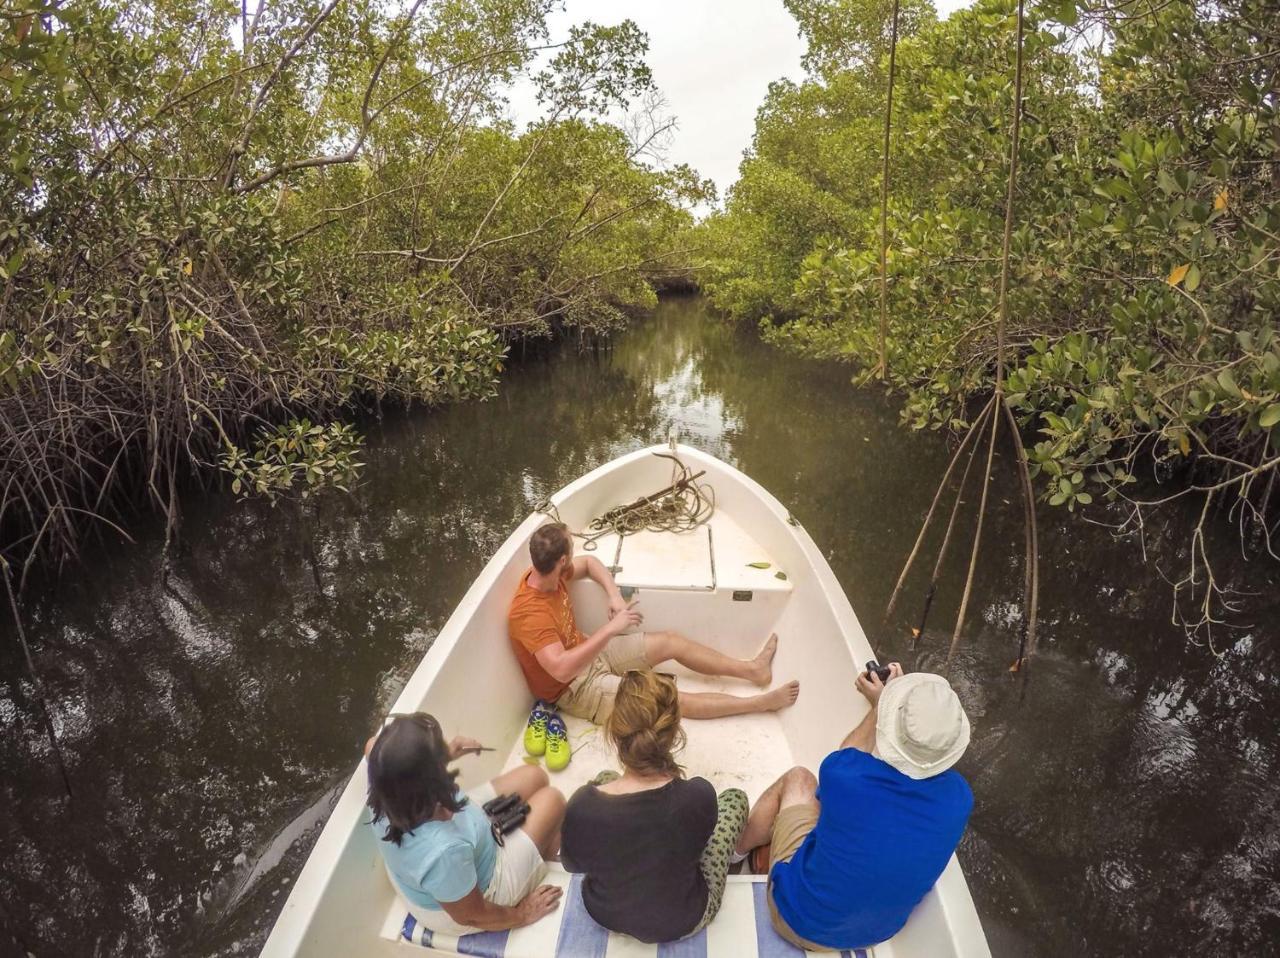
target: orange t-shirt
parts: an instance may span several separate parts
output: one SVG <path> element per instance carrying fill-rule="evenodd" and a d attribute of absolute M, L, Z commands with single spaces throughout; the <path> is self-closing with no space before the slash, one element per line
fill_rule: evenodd
<path fill-rule="evenodd" d="M 561 642 L 566 649 L 572 649 L 586 639 L 577 626 L 567 587 L 568 575 L 560 579 L 555 592 L 545 592 L 528 584 L 531 568 L 522 578 L 508 613 L 509 639 L 533 696 L 552 702 L 564 692 L 569 683 L 557 680 L 546 671 L 536 659 L 536 652 L 556 642 Z"/>

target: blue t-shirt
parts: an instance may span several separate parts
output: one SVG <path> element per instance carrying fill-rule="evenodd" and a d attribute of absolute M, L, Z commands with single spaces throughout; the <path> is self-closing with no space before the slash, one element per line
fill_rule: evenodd
<path fill-rule="evenodd" d="M 973 804 L 972 792 L 963 777 L 952 769 L 925 780 L 914 780 L 873 755 L 850 747 L 828 754 L 819 771 L 820 820 L 789 862 L 780 862 L 771 870 L 772 895 L 779 914 L 796 934 L 810 941 L 838 950 L 866 947 L 889 939 L 902 928 L 913 908 L 935 884 L 959 842 Z"/>
<path fill-rule="evenodd" d="M 401 893 L 411 904 L 426 909 L 442 910 L 440 902 L 456 902 L 478 887 L 483 894 L 492 880 L 497 858 L 497 846 L 492 834 L 488 817 L 477 802 L 469 802 L 448 821 L 427 821 L 403 835 L 400 846 L 384 840 L 387 822 L 383 820 L 371 823 L 386 865 Z"/>

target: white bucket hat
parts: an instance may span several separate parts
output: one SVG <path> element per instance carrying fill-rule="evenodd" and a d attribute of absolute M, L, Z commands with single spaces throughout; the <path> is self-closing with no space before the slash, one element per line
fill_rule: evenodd
<path fill-rule="evenodd" d="M 958 697 L 944 677 L 928 673 L 910 673 L 890 680 L 880 695 L 876 729 L 876 750 L 882 759 L 910 778 L 923 779 L 937 775 L 954 765 L 964 753 L 970 740 L 970 724 Z"/>

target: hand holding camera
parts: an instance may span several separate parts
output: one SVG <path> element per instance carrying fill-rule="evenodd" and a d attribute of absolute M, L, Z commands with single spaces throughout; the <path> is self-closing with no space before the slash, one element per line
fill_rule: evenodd
<path fill-rule="evenodd" d="M 882 667 L 875 659 L 866 663 L 866 672 L 859 673 L 856 683 L 858 690 L 869 700 L 873 707 L 877 705 L 881 693 L 886 683 L 895 677 L 901 676 L 903 672 L 901 664 L 894 662 Z"/>

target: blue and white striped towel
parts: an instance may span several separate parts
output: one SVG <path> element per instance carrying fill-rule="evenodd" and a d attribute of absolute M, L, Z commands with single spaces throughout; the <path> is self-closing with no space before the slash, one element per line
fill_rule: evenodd
<path fill-rule="evenodd" d="M 693 958 L 804 958 L 806 953 L 780 938 L 771 926 L 763 879 L 730 878 L 720 912 L 709 927 L 685 940 L 650 945 L 604 929 L 589 916 L 582 901 L 581 879 L 553 868 L 546 881 L 566 887 L 562 904 L 556 913 L 530 926 L 510 931 L 473 933 L 457 937 L 427 930 L 410 915 L 405 915 L 398 929 L 399 941 L 448 953 L 486 958 Z M 874 958 L 871 948 L 840 952 L 840 958 Z M 384 932 L 389 938 L 397 932 L 393 922 Z"/>

